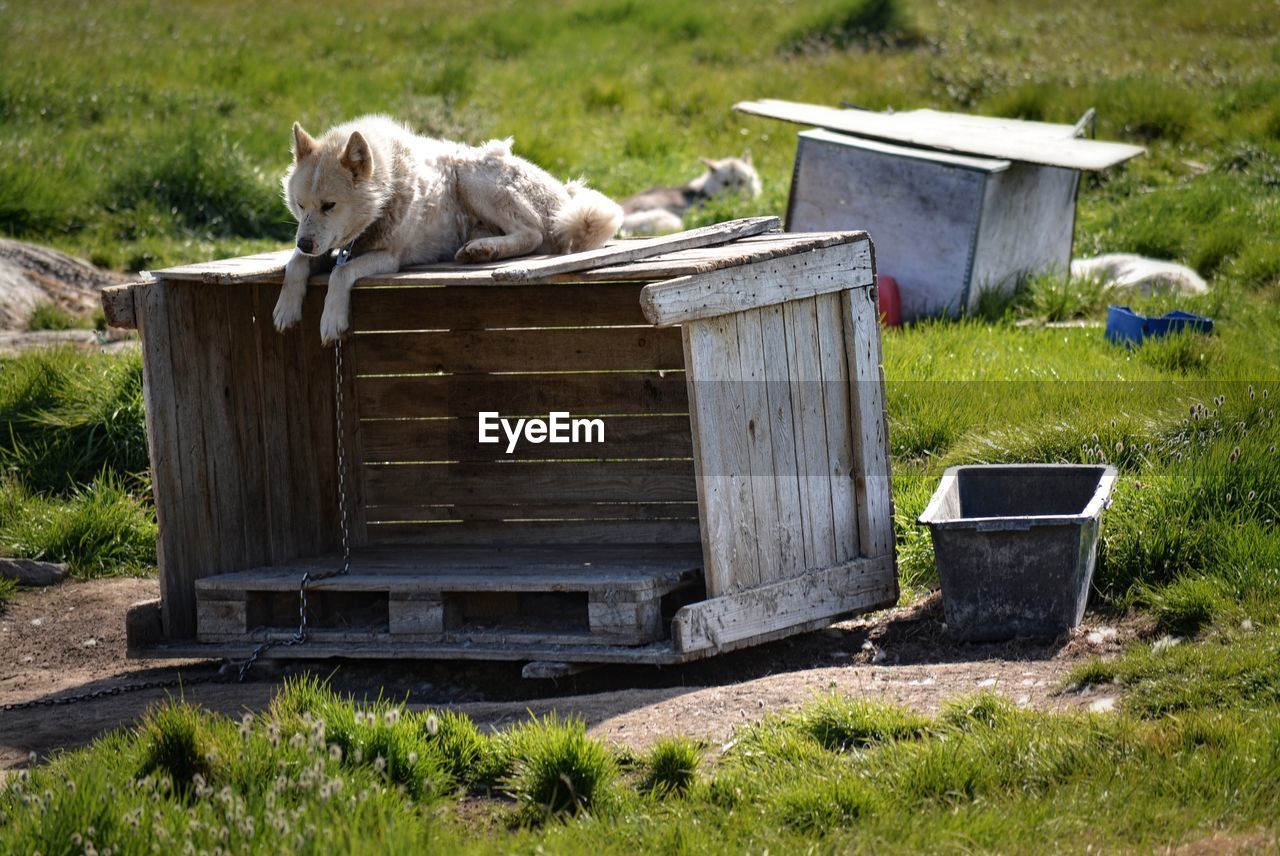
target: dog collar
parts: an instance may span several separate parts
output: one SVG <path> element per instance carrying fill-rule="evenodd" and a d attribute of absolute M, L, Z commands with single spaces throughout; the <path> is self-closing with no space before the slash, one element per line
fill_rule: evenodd
<path fill-rule="evenodd" d="M 355 241 L 354 239 L 344 247 L 339 249 L 335 259 L 335 267 L 341 266 L 350 261 Z"/>

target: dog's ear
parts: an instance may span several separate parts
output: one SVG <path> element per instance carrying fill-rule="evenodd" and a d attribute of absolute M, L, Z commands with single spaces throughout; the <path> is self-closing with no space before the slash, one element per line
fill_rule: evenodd
<path fill-rule="evenodd" d="M 699 159 L 708 169 L 713 171 L 717 169 L 718 165 L 718 162 L 712 159 L 705 157 L 700 157 Z"/>
<path fill-rule="evenodd" d="M 293 150 L 295 161 L 300 161 L 304 159 L 314 152 L 317 147 L 317 142 L 302 127 L 297 121 L 293 125 L 293 133 L 294 141 Z"/>
<path fill-rule="evenodd" d="M 752 154 L 750 149 L 746 149 L 743 154 L 742 159 L 746 164 L 753 166 Z"/>
<path fill-rule="evenodd" d="M 371 175 L 373 166 L 370 148 L 365 138 L 357 131 L 353 131 L 340 158 L 341 165 L 350 171 L 355 179 L 365 179 Z"/>

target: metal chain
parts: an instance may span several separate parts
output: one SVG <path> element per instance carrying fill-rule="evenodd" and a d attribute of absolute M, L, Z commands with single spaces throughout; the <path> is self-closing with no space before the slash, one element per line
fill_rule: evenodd
<path fill-rule="evenodd" d="M 342 565 L 335 570 L 319 573 L 305 572 L 299 586 L 299 625 L 291 638 L 280 640 L 269 640 L 259 644 L 238 668 L 238 680 L 243 682 L 251 668 L 265 651 L 276 646 L 295 646 L 305 643 L 307 631 L 307 586 L 313 582 L 347 574 L 350 568 L 350 527 L 346 485 L 348 478 L 345 447 L 342 343 L 339 339 L 335 346 L 336 435 L 338 474 L 338 496 L 342 545 Z M 73 695 L 37 699 L 0 705 L 0 711 L 6 712 L 65 705 L 106 697 L 153 689 L 171 689 L 214 682 L 221 678 L 221 671 L 188 679 L 177 678 L 130 683 Z"/>
<path fill-rule="evenodd" d="M 9 703 L 0 706 L 0 711 L 9 712 L 45 707 L 61 706 L 100 698 L 153 689 L 176 689 L 218 681 L 221 677 L 220 673 L 189 678 L 177 678 L 130 683 L 91 691 L 74 695 L 35 699 L 23 702 Z"/>
<path fill-rule="evenodd" d="M 342 339 L 338 339 L 335 345 L 335 411 L 338 476 L 338 496 L 342 545 L 342 562 L 340 567 L 334 570 L 319 573 L 305 572 L 299 584 L 299 621 L 297 629 L 290 638 L 268 640 L 259 644 L 239 667 L 238 680 L 243 683 L 249 671 L 263 653 L 274 647 L 288 647 L 300 645 L 306 641 L 307 629 L 307 588 L 309 583 L 347 574 L 350 567 L 350 529 L 346 487 L 347 471 L 345 448 Z"/>

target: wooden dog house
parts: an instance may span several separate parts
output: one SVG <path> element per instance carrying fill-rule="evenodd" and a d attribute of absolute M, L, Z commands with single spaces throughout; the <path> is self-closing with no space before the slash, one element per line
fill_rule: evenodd
<path fill-rule="evenodd" d="M 865 233 L 766 234 L 771 218 L 643 242 L 627 242 L 595 252 L 591 270 L 571 256 L 480 267 L 445 264 L 361 280 L 352 294 L 352 333 L 344 343 L 342 376 L 317 334 L 326 276 L 311 281 L 302 325 L 281 335 L 271 323 L 287 252 L 168 269 L 103 294 L 110 322 L 140 331 L 159 544 L 163 638 L 145 649 L 147 656 L 240 656 L 265 639 L 290 637 L 298 623 L 298 586 L 304 571 L 331 571 L 342 563 L 335 384 L 341 384 L 351 548 L 350 572 L 309 586 L 307 643 L 270 649 L 271 657 L 384 657 L 500 659 L 570 663 L 675 663 L 808 630 L 897 601 L 886 425 L 872 246 Z M 561 411 L 603 421 L 603 443 L 479 444 L 477 413 L 529 416 Z"/>

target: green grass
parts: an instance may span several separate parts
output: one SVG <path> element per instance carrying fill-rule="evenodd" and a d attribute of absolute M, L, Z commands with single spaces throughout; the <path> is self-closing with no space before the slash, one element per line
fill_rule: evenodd
<path fill-rule="evenodd" d="M 143 403 L 141 358 L 137 353 L 107 357 L 54 348 L 3 361 L 0 377 L 0 469 L 32 492 L 66 495 L 105 473 L 128 481 L 144 473 L 148 465 Z"/>
<path fill-rule="evenodd" d="M 1045 714 L 1021 710 L 999 697 L 983 694 L 955 700 L 934 718 L 833 696 L 739 730 L 721 756 L 689 777 L 698 749 L 687 742 L 658 743 L 645 761 L 669 786 L 611 776 L 621 758 L 572 722 L 537 719 L 510 732 L 480 737 L 481 753 L 505 753 L 518 771 L 499 795 L 465 787 L 443 772 L 460 761 L 418 727 L 429 715 L 380 701 L 366 706 L 338 698 L 314 681 L 289 684 L 266 712 L 236 721 L 171 700 L 153 709 L 135 730 L 121 730 L 8 781 L 0 794 L 0 853 L 80 851 L 149 852 L 153 845 L 252 852 L 385 852 L 389 849 L 442 852 L 669 853 L 811 849 L 834 852 L 1153 850 L 1202 840 L 1213 833 L 1274 836 L 1280 781 L 1280 707 L 1274 662 L 1256 664 L 1271 677 L 1269 695 L 1238 675 L 1219 675 L 1220 692 L 1156 719 L 1153 710 L 1115 715 Z M 1137 670 L 1155 698 L 1203 666 L 1171 648 L 1162 669 Z M 870 740 L 828 740 L 815 721 L 853 722 Z M 479 810 L 492 821 L 479 835 L 467 822 Z M 592 775 L 590 811 L 583 798 Z"/>
<path fill-rule="evenodd" d="M 602 744 L 587 737 L 583 723 L 576 720 L 564 721 L 552 716 L 517 726 L 506 737 L 504 751 L 510 760 L 511 772 L 501 783 L 502 790 L 514 795 L 518 801 L 521 819 L 527 822 L 538 822 L 554 817 L 596 809 L 608 800 L 610 786 L 617 775 L 616 761 Z"/>
<path fill-rule="evenodd" d="M 153 510 L 140 495 L 110 476 L 104 476 L 66 496 L 54 497 L 30 493 L 12 481 L 0 481 L 0 555 L 64 562 L 78 578 L 152 573 L 155 565 L 157 528 Z"/>
<path fill-rule="evenodd" d="M 84 10 L 69 0 L 16 0 L 0 81 L 0 232 L 54 243 L 114 267 L 146 268 L 273 246 L 288 240 L 291 224 L 277 193 L 294 118 L 316 131 L 364 112 L 388 111 L 431 133 L 473 141 L 514 134 L 517 149 L 560 176 L 583 174 L 606 192 L 622 197 L 656 183 L 680 183 L 698 172 L 697 157 L 735 155 L 750 147 L 766 184 L 761 199 L 732 206 L 732 214 L 783 213 L 794 145 L 791 127 L 730 112 L 736 100 L 766 96 L 901 109 L 926 106 L 1067 122 L 1097 106 L 1100 136 L 1150 144 L 1150 156 L 1087 182 L 1081 194 L 1079 249 L 1140 251 L 1188 262 L 1210 277 L 1265 291 L 1280 278 L 1280 251 L 1273 240 L 1280 212 L 1274 202 L 1280 156 L 1280 104 L 1274 17 L 1261 6 L 1236 0 L 1209 13 L 1190 0 L 1060 7 L 1031 2 L 938 4 L 907 0 L 836 0 L 780 7 L 762 0 L 729 6 L 692 6 L 672 0 L 571 0 L 513 6 L 494 0 L 454 4 L 377 0 L 355 12 L 339 3 L 202 3 L 157 8 L 137 0 Z"/>
<path fill-rule="evenodd" d="M 921 737 L 930 725 L 923 717 L 915 716 L 894 707 L 872 702 L 849 703 L 835 696 L 830 696 L 810 706 L 800 720 L 801 726 L 807 735 L 826 749 L 842 751 L 866 747 L 885 742 Z"/>
<path fill-rule="evenodd" d="M 920 42 L 920 35 L 902 3 L 892 0 L 841 0 L 837 3 L 819 4 L 817 9 L 807 11 L 803 19 L 783 35 L 780 47 L 785 51 L 801 52 L 806 51 L 843 50 L 856 46 L 871 47 L 900 47 Z"/>
<path fill-rule="evenodd" d="M 154 567 L 156 524 L 151 506 L 141 381 L 141 363 L 137 354 L 108 357 L 55 349 L 0 361 L 0 554 L 67 562 L 78 577 L 144 573 Z"/>
<path fill-rule="evenodd" d="M 92 329 L 94 325 L 94 318 L 77 316 L 53 303 L 39 305 L 33 310 L 27 326 L 28 331 L 56 331 L 76 329 Z"/>
<path fill-rule="evenodd" d="M 656 741 L 644 758 L 645 774 L 639 786 L 640 790 L 662 797 L 687 794 L 697 780 L 703 750 L 699 744 L 686 738 L 678 737 L 667 737 Z"/>
<path fill-rule="evenodd" d="M 0 578 L 0 614 L 3 614 L 6 605 L 14 596 L 17 592 L 17 581 L 6 578 Z"/>
<path fill-rule="evenodd" d="M 1228 708 L 1238 711 L 1273 711 L 1280 700 L 1280 631 L 1274 621 L 1263 623 L 1247 619 L 1218 626 L 1194 645 L 1168 635 L 1150 643 L 1135 646 L 1119 659 L 1089 661 L 1075 668 L 1067 681 L 1076 685 L 1114 683 L 1124 690 L 1123 705 L 1128 712 L 1159 722 L 1190 711 Z"/>

